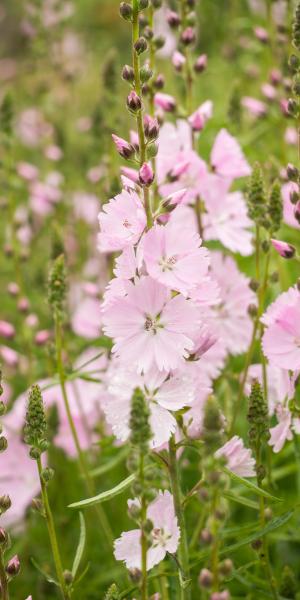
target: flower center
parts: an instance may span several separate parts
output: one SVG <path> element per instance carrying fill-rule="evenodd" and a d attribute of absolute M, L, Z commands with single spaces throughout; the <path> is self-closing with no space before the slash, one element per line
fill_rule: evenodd
<path fill-rule="evenodd" d="M 170 537 L 170 534 L 159 528 L 154 528 L 152 531 L 152 535 L 153 545 L 156 546 L 165 546 Z"/>
<path fill-rule="evenodd" d="M 131 226 L 131 224 L 126 218 L 123 222 L 123 226 L 126 228 L 130 228 Z"/>
<path fill-rule="evenodd" d="M 153 317 L 150 315 L 146 315 L 146 318 L 144 324 L 144 328 L 145 330 L 153 333 L 154 334 L 156 334 L 158 328 L 161 328 L 162 326 L 159 322 L 159 315 L 155 316 L 157 317 Z"/>
<path fill-rule="evenodd" d="M 172 270 L 173 266 L 177 263 L 177 259 L 176 255 L 173 255 L 173 256 L 166 258 L 168 257 L 163 257 L 160 261 L 160 263 L 159 263 L 163 271 Z"/>

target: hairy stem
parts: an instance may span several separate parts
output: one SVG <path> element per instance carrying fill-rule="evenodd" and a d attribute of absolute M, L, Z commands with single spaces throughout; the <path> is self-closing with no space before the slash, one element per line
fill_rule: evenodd
<path fill-rule="evenodd" d="M 42 497 L 43 506 L 45 514 L 50 542 L 58 581 L 59 582 L 61 594 L 64 600 L 69 600 L 71 597 L 71 595 L 67 588 L 64 578 L 62 563 L 59 550 L 53 517 L 48 497 L 47 488 L 42 476 L 42 472 L 43 468 L 40 456 L 37 460 L 37 464 L 40 482 Z"/>
<path fill-rule="evenodd" d="M 7 577 L 5 570 L 5 565 L 3 552 L 1 548 L 0 549 L 0 586 L 1 600 L 9 600 L 8 580 Z"/>
<path fill-rule="evenodd" d="M 146 494 L 142 493 L 141 502 L 141 570 L 142 574 L 141 581 L 141 600 L 147 600 L 148 596 L 147 585 L 147 539 L 145 529 L 145 524 L 147 516 L 147 505 L 145 495 Z M 139 475 L 142 488 L 144 490 L 144 457 L 141 451 L 140 458 Z"/>

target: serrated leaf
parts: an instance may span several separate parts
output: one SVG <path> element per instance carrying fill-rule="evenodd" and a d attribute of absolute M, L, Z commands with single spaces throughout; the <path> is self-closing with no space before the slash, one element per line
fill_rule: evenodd
<path fill-rule="evenodd" d="M 252 491 L 255 495 L 262 496 L 274 502 L 281 502 L 284 500 L 282 499 L 274 496 L 265 490 L 259 487 L 255 484 L 252 482 L 237 475 L 228 469 L 229 468 L 224 467 L 222 470 L 234 481 L 246 487 Z"/>
<path fill-rule="evenodd" d="M 78 502 L 73 503 L 68 506 L 70 508 L 84 508 L 92 506 L 109 500 L 122 493 L 129 488 L 131 484 L 135 481 L 137 475 L 134 473 L 125 479 L 121 481 L 118 485 L 95 496 Z"/>
<path fill-rule="evenodd" d="M 48 582 L 53 584 L 57 586 L 58 587 L 60 587 L 59 583 L 51 576 L 40 567 L 40 566 L 32 556 L 30 559 L 33 565 L 43 576 Z"/>
<path fill-rule="evenodd" d="M 80 523 L 80 533 L 79 540 L 71 571 L 72 571 L 73 578 L 75 578 L 82 558 L 85 546 L 86 538 L 86 529 L 84 517 L 82 513 L 80 511 L 79 515 Z"/>

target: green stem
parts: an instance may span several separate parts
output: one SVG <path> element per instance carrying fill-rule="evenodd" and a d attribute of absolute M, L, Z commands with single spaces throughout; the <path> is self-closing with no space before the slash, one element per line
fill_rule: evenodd
<path fill-rule="evenodd" d="M 142 492 L 141 503 L 141 575 L 141 600 L 148 600 L 147 583 L 147 538 L 145 530 L 145 524 L 147 516 L 147 504 L 144 492 Z M 140 464 L 139 473 L 140 481 L 143 491 L 145 486 L 144 475 L 144 457 L 141 451 L 140 458 Z"/>
<path fill-rule="evenodd" d="M 47 524 L 48 531 L 57 577 L 59 583 L 62 596 L 65 600 L 69 600 L 71 596 L 67 588 L 64 578 L 62 563 L 59 550 L 53 517 L 48 497 L 47 488 L 42 476 L 42 472 L 43 468 L 40 456 L 37 460 L 37 464 L 40 482 L 42 496 L 43 506 L 45 512 L 45 516 Z"/>
<path fill-rule="evenodd" d="M 212 527 L 211 527 L 213 538 L 211 557 L 211 568 L 213 576 L 213 591 L 219 591 L 219 542 L 218 531 L 219 527 L 218 521 L 215 516 L 218 500 L 218 490 L 214 490 L 211 506 Z"/>
<path fill-rule="evenodd" d="M 176 443 L 174 435 L 172 435 L 169 444 L 169 472 L 175 512 L 177 517 L 181 535 L 178 554 L 183 582 L 187 586 L 181 585 L 181 600 L 190 600 L 190 587 L 187 581 L 190 579 L 189 564 L 189 556 L 184 511 L 182 507 L 182 501 L 179 477 L 178 464 L 176 454 Z"/>
<path fill-rule="evenodd" d="M 132 0 L 132 7 L 133 11 L 132 18 L 132 59 L 134 72 L 135 90 L 139 97 L 141 98 L 142 94 L 142 89 L 140 75 L 140 61 L 139 56 L 134 47 L 135 42 L 139 39 L 139 22 L 138 18 L 139 14 L 139 4 L 138 0 Z M 142 109 L 136 113 L 137 126 L 139 141 L 140 165 L 141 167 L 146 160 L 146 143 L 144 129 Z M 149 190 L 145 185 L 144 190 L 144 203 L 147 219 L 147 227 L 150 228 L 153 224 L 152 210 L 151 210 Z"/>
<path fill-rule="evenodd" d="M 86 483 L 87 490 L 90 496 L 95 496 L 95 491 L 94 484 L 89 472 L 84 453 L 81 448 L 80 443 L 72 415 L 65 385 L 66 379 L 62 357 L 62 335 L 60 319 L 56 315 L 55 322 L 55 336 L 56 348 L 57 368 L 62 395 L 70 429 L 77 453 L 81 471 Z M 113 535 L 105 513 L 101 505 L 97 503 L 95 510 L 102 529 L 105 535 L 108 544 L 111 548 L 113 544 Z"/>
<path fill-rule="evenodd" d="M 5 570 L 5 565 L 3 553 L 2 549 L 0 549 L 0 580 L 1 590 L 0 588 L 1 596 L 1 600 L 9 600 L 8 580 L 7 577 Z"/>

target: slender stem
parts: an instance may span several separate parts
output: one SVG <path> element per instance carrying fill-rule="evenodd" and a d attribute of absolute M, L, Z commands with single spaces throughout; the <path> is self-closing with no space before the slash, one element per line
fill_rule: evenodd
<path fill-rule="evenodd" d="M 43 506 L 45 512 L 45 516 L 47 524 L 48 531 L 52 552 L 53 557 L 55 565 L 57 577 L 59 583 L 62 596 L 64 600 L 68 600 L 72 597 L 68 590 L 64 579 L 62 563 L 59 550 L 53 517 L 48 497 L 47 488 L 42 476 L 42 472 L 43 468 L 40 456 L 37 460 L 37 464 L 40 482 L 42 496 Z"/>
<path fill-rule="evenodd" d="M 140 61 L 139 56 L 135 49 L 134 45 L 139 37 L 139 22 L 138 18 L 139 12 L 139 5 L 138 0 L 132 0 L 132 7 L 133 11 L 132 18 L 132 59 L 134 72 L 135 90 L 139 97 L 141 98 L 142 93 L 142 89 L 140 75 Z M 141 167 L 146 160 L 146 143 L 144 129 L 142 110 L 139 110 L 136 115 L 138 135 L 139 139 L 140 165 Z M 144 203 L 147 219 L 147 227 L 150 228 L 153 223 L 152 210 L 151 210 L 149 189 L 145 186 L 144 188 Z"/>
<path fill-rule="evenodd" d="M 0 549 L 0 586 L 1 600 L 9 600 L 8 580 L 7 577 L 5 570 L 5 566 L 3 552 L 1 548 Z"/>
<path fill-rule="evenodd" d="M 182 506 L 182 501 L 176 452 L 176 443 L 174 435 L 172 435 L 169 444 L 169 472 L 175 512 L 177 517 L 181 535 L 178 553 L 182 577 L 186 586 L 181 586 L 181 600 L 190 600 L 190 586 L 187 584 L 190 577 L 189 566 L 189 558 L 187 536 L 184 513 Z"/>
<path fill-rule="evenodd" d="M 59 318 L 55 318 L 55 335 L 56 347 L 57 369 L 64 403 L 69 425 L 77 453 L 80 467 L 83 476 L 85 480 L 87 489 L 90 496 L 96 495 L 93 481 L 90 475 L 89 470 L 84 453 L 81 448 L 77 432 L 72 415 L 65 385 L 66 379 L 62 356 L 62 337 L 61 324 Z M 108 544 L 112 548 L 113 540 L 113 535 L 105 513 L 101 505 L 97 504 L 95 508 L 101 527 L 105 535 Z"/>
<path fill-rule="evenodd" d="M 155 71 L 155 49 L 151 39 L 149 41 L 150 50 L 149 55 L 149 66 L 153 73 L 154 75 Z M 149 26 L 151 30 L 153 30 L 154 24 L 154 8 L 152 4 L 153 3 L 150 3 L 148 11 L 148 16 Z M 149 101 L 149 112 L 151 116 L 154 116 L 154 92 L 152 86 L 150 86 Z M 154 158 L 153 161 L 151 162 L 154 162 Z"/>
<path fill-rule="evenodd" d="M 147 539 L 145 529 L 145 524 L 147 516 L 147 505 L 145 495 L 142 491 L 141 504 L 141 574 L 142 572 L 141 581 L 141 600 L 148 600 L 147 581 Z M 140 458 L 140 463 L 139 472 L 140 482 L 143 490 L 144 488 L 144 457 L 141 451 Z"/>
<path fill-rule="evenodd" d="M 219 525 L 218 521 L 215 516 L 215 514 L 218 502 L 218 498 L 219 494 L 217 489 L 215 489 L 213 495 L 211 505 L 212 531 L 213 539 L 211 557 L 211 568 L 213 576 L 213 591 L 219 591 L 219 540 L 218 533 Z"/>

